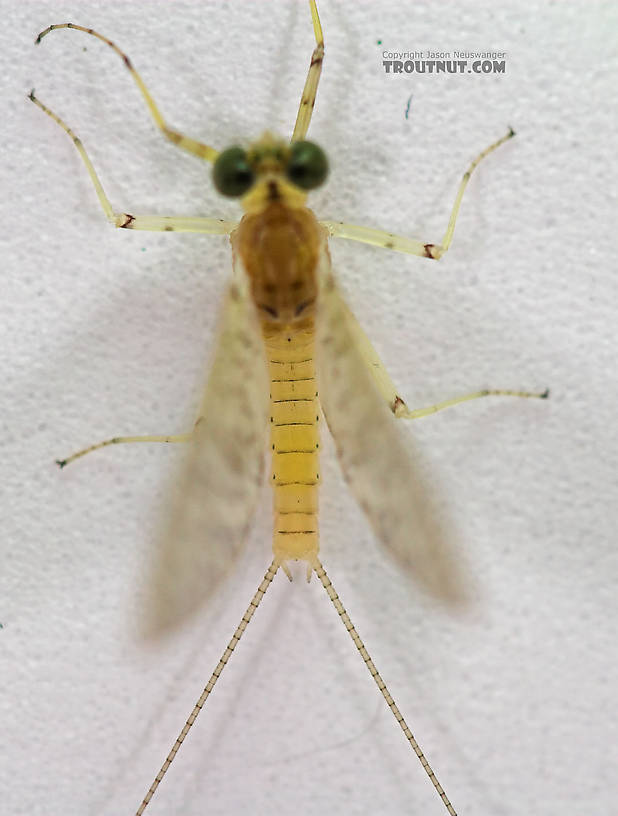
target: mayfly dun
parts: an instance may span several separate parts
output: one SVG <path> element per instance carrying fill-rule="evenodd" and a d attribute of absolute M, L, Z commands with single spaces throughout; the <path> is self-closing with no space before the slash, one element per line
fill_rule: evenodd
<path fill-rule="evenodd" d="M 481 160 L 515 135 L 512 129 L 478 155 L 461 180 L 442 243 L 430 243 L 344 222 L 318 221 L 306 204 L 307 193 L 325 182 L 329 166 L 323 149 L 307 139 L 324 57 L 324 40 L 315 0 L 309 0 L 315 43 L 291 141 L 267 133 L 246 148 L 236 145 L 221 151 L 170 128 L 131 61 L 113 42 L 92 29 L 69 23 L 48 26 L 36 39 L 37 44 L 54 29 L 74 29 L 101 40 L 122 58 L 161 133 L 173 144 L 212 164 L 214 185 L 221 195 L 238 198 L 245 213 L 239 223 L 198 216 L 153 216 L 114 211 L 82 143 L 72 130 L 31 92 L 29 98 L 69 134 L 88 171 L 104 213 L 115 228 L 230 235 L 234 268 L 221 313 L 219 335 L 198 418 L 192 432 L 175 436 L 116 437 L 91 446 L 57 463 L 62 467 L 103 446 L 132 442 L 186 442 L 188 450 L 167 524 L 154 552 L 145 629 L 152 636 L 174 628 L 204 603 L 240 554 L 262 479 L 264 455 L 270 433 L 271 468 L 269 477 L 274 495 L 273 559 L 205 688 L 138 809 L 137 816 L 145 810 L 279 569 L 291 579 L 290 562 L 305 562 L 308 580 L 315 572 L 387 704 L 451 816 L 456 812 L 382 679 L 339 598 L 320 560 L 318 539 L 319 417 L 323 410 L 347 481 L 383 547 L 417 582 L 444 602 L 456 602 L 464 593 L 457 560 L 439 534 L 420 495 L 417 468 L 401 443 L 395 419 L 416 419 L 464 401 L 491 395 L 530 397 L 548 395 L 485 389 L 414 411 L 408 408 L 340 293 L 330 263 L 328 238 L 344 238 L 438 261 L 449 250 L 463 194 L 471 174 Z"/>

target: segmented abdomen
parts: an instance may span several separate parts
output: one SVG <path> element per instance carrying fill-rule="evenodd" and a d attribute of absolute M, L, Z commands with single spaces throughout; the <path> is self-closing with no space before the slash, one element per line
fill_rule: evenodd
<path fill-rule="evenodd" d="M 281 561 L 301 559 L 313 565 L 318 549 L 318 533 L 317 518 L 318 504 L 317 489 L 319 481 L 319 444 L 318 429 L 319 413 L 313 354 L 313 326 L 298 331 L 269 329 L 264 331 L 271 382 L 271 433 L 272 465 L 270 479 L 274 489 L 274 522 L 273 551 L 276 559 Z"/>

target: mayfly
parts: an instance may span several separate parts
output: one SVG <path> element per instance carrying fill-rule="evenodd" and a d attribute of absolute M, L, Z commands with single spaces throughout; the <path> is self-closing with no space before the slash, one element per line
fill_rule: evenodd
<path fill-rule="evenodd" d="M 91 446 L 57 463 L 62 467 L 97 448 L 127 442 L 187 442 L 188 449 L 169 519 L 154 554 L 145 627 L 150 635 L 172 629 L 204 603 L 241 552 L 262 478 L 268 432 L 272 459 L 270 476 L 274 497 L 273 558 L 238 627 L 136 814 L 144 812 L 279 569 L 291 579 L 290 562 L 305 562 L 308 580 L 314 572 L 328 595 L 385 700 L 451 816 L 454 809 L 377 670 L 320 561 L 318 544 L 319 420 L 321 409 L 334 439 L 344 475 L 381 544 L 412 577 L 441 600 L 455 603 L 464 592 L 458 565 L 420 497 L 418 468 L 402 446 L 394 420 L 419 418 L 455 404 L 489 395 L 548 396 L 515 391 L 483 390 L 421 409 L 409 410 L 340 293 L 331 268 L 328 238 L 345 238 L 438 261 L 449 248 L 464 190 L 477 163 L 513 136 L 513 129 L 478 155 L 461 180 L 444 237 L 437 245 L 343 222 L 319 221 L 306 206 L 307 193 L 324 183 L 329 169 L 324 151 L 306 138 L 312 115 L 324 56 L 324 40 L 315 0 L 310 1 L 315 44 L 291 140 L 286 142 L 267 132 L 247 148 L 236 145 L 220 151 L 170 128 L 130 60 L 113 42 L 92 29 L 69 23 L 51 25 L 38 35 L 36 44 L 54 29 L 77 29 L 106 43 L 121 58 L 138 87 L 157 127 L 175 145 L 212 164 L 214 185 L 221 195 L 238 198 L 245 213 L 238 223 L 208 217 L 143 215 L 114 211 L 82 143 L 70 128 L 31 92 L 30 99 L 65 130 L 81 155 L 108 221 L 120 229 L 223 234 L 230 236 L 234 269 L 221 314 L 219 336 L 198 418 L 192 432 L 175 436 L 116 437 Z"/>

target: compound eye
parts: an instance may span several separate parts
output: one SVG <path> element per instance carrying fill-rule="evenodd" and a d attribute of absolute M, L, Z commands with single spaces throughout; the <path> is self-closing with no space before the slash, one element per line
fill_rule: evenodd
<path fill-rule="evenodd" d="M 286 173 L 289 180 L 297 186 L 305 190 L 313 189 L 321 185 L 325 180 L 328 174 L 328 161 L 324 152 L 318 145 L 309 141 L 298 141 L 291 144 Z"/>
<path fill-rule="evenodd" d="M 216 189 L 222 194 L 229 197 L 239 197 L 249 190 L 254 181 L 254 174 L 248 162 L 247 155 L 244 149 L 238 146 L 234 146 L 222 151 L 214 163 L 213 172 L 213 179 Z"/>

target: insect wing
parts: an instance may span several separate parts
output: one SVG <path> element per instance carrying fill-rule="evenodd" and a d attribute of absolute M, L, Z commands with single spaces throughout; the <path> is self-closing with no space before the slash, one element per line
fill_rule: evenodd
<path fill-rule="evenodd" d="M 148 588 L 149 597 L 144 634 L 151 637 L 171 628 L 192 613 L 206 600 L 229 570 L 242 549 L 263 473 L 268 415 L 268 378 L 262 336 L 244 271 L 237 268 L 234 281 L 229 288 L 221 317 L 218 341 L 199 415 L 182 468 L 174 487 L 171 513 L 155 553 Z"/>
<path fill-rule="evenodd" d="M 379 540 L 394 559 L 418 582 L 441 600 L 455 602 L 464 600 L 465 581 L 458 560 L 449 548 L 445 532 L 441 530 L 419 477 L 417 461 L 407 452 L 408 440 L 403 438 L 395 424 L 396 420 L 383 396 L 369 367 L 371 363 L 363 358 L 356 331 L 351 324 L 350 313 L 340 293 L 325 255 L 322 265 L 316 332 L 317 375 L 320 401 L 335 444 L 344 475 Z"/>

